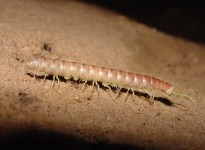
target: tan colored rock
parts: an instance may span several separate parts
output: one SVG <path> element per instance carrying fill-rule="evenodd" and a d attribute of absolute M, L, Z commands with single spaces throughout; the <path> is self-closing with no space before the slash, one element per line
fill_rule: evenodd
<path fill-rule="evenodd" d="M 123 16 L 95 6 L 77 1 L 54 1 L 14 0 L 9 2 L 5 0 L 0 0 L 0 75 L 1 79 L 0 86 L 0 138 L 5 139 L 1 142 L 10 142 L 14 133 L 20 136 L 22 132 L 31 136 L 30 130 L 38 131 L 37 137 L 41 139 L 43 135 L 55 132 L 57 136 L 65 136 L 63 144 L 71 142 L 70 136 L 93 142 L 97 142 L 101 141 L 107 143 L 108 149 L 114 143 L 116 147 L 121 146 L 139 148 L 174 149 L 201 149 L 205 148 L 204 144 L 205 136 L 205 92 L 204 88 L 205 82 L 205 48 L 196 44 L 173 37 L 134 21 L 130 20 Z M 114 100 L 110 98 L 115 96 L 114 92 L 104 89 L 100 89 L 99 96 L 96 89 L 91 96 L 92 86 L 88 84 L 84 93 L 81 89 L 83 84 L 72 81 L 67 81 L 61 80 L 58 88 L 57 84 L 52 88 L 52 78 L 46 79 L 46 83 L 41 83 L 42 79 L 34 79 L 25 72 L 24 64 L 27 59 L 36 55 L 40 55 L 49 58 L 72 61 L 145 74 L 157 77 L 173 84 L 176 90 L 192 96 L 198 101 L 195 104 L 182 97 L 171 97 L 168 99 L 156 99 L 155 104 L 150 106 L 148 102 L 137 96 L 133 100 L 131 94 L 125 102 L 126 94 L 122 93 L 118 99 Z"/>

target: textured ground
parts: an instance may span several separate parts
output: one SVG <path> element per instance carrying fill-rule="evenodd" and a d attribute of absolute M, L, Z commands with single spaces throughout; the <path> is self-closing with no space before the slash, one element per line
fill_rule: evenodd
<path fill-rule="evenodd" d="M 101 148 L 160 149 L 205 149 L 205 93 L 204 87 L 205 83 L 205 47 L 167 35 L 123 16 L 97 7 L 76 1 L 39 1 L 13 0 L 0 0 L 0 75 L 1 79 L 0 86 L 0 147 L 5 149 L 18 148 L 48 148 L 53 149 L 58 148 L 65 149 L 70 147 L 80 149 Z M 173 84 L 176 90 L 192 96 L 196 99 L 196 103 L 191 102 L 182 97 L 156 98 L 153 105 L 135 95 L 134 101 L 130 95 L 125 102 L 126 94 L 122 93 L 118 99 L 113 100 L 114 92 L 101 88 L 98 95 L 97 90 L 90 96 L 92 89 L 89 84 L 85 91 L 81 90 L 82 84 L 71 81 L 61 80 L 58 88 L 57 84 L 51 89 L 52 78 L 47 79 L 45 83 L 41 83 L 41 79 L 35 79 L 26 74 L 24 64 L 27 59 L 36 55 L 48 58 L 55 58 L 123 70 L 155 76 Z M 165 97 L 160 93 L 156 92 L 156 96 Z"/>

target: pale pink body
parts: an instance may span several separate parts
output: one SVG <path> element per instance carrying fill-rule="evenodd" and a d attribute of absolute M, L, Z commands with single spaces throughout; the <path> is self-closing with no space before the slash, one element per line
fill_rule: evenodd
<path fill-rule="evenodd" d="M 75 79 L 79 79 L 91 81 L 97 81 L 108 84 L 108 85 L 115 86 L 123 87 L 129 89 L 135 90 L 142 89 L 153 89 L 160 90 L 164 92 L 169 95 L 173 94 L 173 89 L 172 85 L 168 83 L 151 76 L 144 75 L 127 72 L 119 70 L 105 68 L 103 67 L 98 67 L 90 65 L 77 63 L 75 62 L 62 61 L 49 59 L 39 58 L 35 58 L 30 60 L 26 63 L 27 70 L 28 69 L 31 71 L 35 71 L 41 74 L 42 75 L 47 75 L 62 76 L 66 78 L 66 79 L 69 78 L 73 77 Z"/>

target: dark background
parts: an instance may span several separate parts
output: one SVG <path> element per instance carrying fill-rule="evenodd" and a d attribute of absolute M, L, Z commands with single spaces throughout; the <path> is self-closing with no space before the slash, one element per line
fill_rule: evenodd
<path fill-rule="evenodd" d="M 93 3 L 110 10 L 115 11 L 139 22 L 143 23 L 147 25 L 155 28 L 163 32 L 177 36 L 185 39 L 203 44 L 205 44 L 205 5 L 203 1 L 191 0 L 192 1 L 186 0 L 88 0 L 84 2 Z"/>

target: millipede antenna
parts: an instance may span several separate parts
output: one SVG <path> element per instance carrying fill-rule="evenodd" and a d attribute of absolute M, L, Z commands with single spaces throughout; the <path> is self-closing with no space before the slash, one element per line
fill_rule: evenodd
<path fill-rule="evenodd" d="M 196 102 L 196 100 L 192 98 L 192 97 L 182 93 L 174 92 L 173 91 L 173 95 L 178 96 L 184 97 L 194 102 Z"/>

